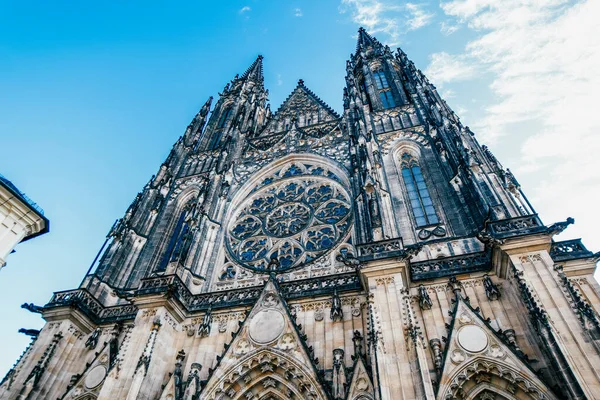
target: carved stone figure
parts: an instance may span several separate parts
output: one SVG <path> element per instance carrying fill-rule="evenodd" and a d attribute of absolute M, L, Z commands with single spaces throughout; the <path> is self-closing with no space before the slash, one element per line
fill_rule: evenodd
<path fill-rule="evenodd" d="M 205 314 L 204 315 L 201 323 L 199 326 L 198 331 L 198 335 L 202 337 L 205 337 L 210 335 L 212 322 L 212 308 L 209 307 Z"/>
<path fill-rule="evenodd" d="M 484 275 L 483 280 L 485 291 L 487 298 L 491 301 L 499 299 L 501 296 L 501 294 L 499 290 L 497 285 L 493 283 L 488 274 Z"/>
<path fill-rule="evenodd" d="M 184 384 L 183 379 L 183 375 L 182 366 L 186 355 L 183 349 L 177 354 L 175 366 L 175 369 L 173 373 L 174 385 L 175 389 L 174 400 L 183 400 Z"/>
<path fill-rule="evenodd" d="M 98 327 L 92 332 L 86 341 L 85 345 L 88 349 L 92 350 L 95 349 L 98 343 L 100 335 L 101 335 L 101 329 Z"/>
<path fill-rule="evenodd" d="M 353 340 L 354 350 L 354 357 L 356 358 L 361 356 L 363 351 L 363 343 L 364 339 L 360 332 L 356 329 L 353 333 L 352 342 Z"/>
<path fill-rule="evenodd" d="M 419 285 L 419 304 L 420 308 L 424 310 L 428 310 L 432 308 L 432 301 L 430 297 L 426 287 L 423 284 Z"/>
<path fill-rule="evenodd" d="M 341 400 L 345 399 L 347 381 L 346 374 L 346 370 L 344 362 L 344 350 L 339 348 L 333 350 L 333 383 L 332 392 L 334 400 Z"/>
<path fill-rule="evenodd" d="M 332 321 L 339 321 L 343 320 L 343 313 L 341 300 L 336 290 L 335 289 L 333 295 L 332 300 L 332 304 L 331 308 L 330 317 Z"/>
<path fill-rule="evenodd" d="M 37 313 L 41 314 L 43 309 L 43 307 L 42 306 L 38 306 L 32 303 L 23 303 L 21 306 L 21 308 L 25 309 L 33 313 Z"/>

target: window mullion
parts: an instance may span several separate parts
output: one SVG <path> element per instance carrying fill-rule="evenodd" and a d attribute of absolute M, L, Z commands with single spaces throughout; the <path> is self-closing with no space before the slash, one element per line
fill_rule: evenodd
<path fill-rule="evenodd" d="M 411 166 L 409 169 L 413 183 L 414 186 L 418 197 L 420 206 L 424 216 L 426 223 L 429 224 L 429 219 L 422 199 L 421 192 L 420 188 L 418 187 L 418 183 Z"/>

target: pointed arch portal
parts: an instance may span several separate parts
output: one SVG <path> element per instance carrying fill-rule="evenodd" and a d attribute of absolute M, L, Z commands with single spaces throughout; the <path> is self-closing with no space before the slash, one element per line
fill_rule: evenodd
<path fill-rule="evenodd" d="M 203 391 L 207 400 L 218 399 L 220 394 L 226 399 L 238 400 L 245 399 L 252 393 L 258 399 L 294 399 L 327 400 L 327 395 L 321 387 L 314 372 L 283 352 L 272 348 L 262 348 L 242 358 L 233 366 L 223 373 L 221 377 Z"/>

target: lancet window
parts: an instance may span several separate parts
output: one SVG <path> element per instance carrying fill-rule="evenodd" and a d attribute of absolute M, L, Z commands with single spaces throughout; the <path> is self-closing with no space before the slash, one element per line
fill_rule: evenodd
<path fill-rule="evenodd" d="M 379 92 L 380 99 L 382 103 L 384 108 L 391 108 L 397 106 L 394 99 L 388 82 L 384 72 L 381 70 L 373 72 L 373 75 L 375 80 L 376 86 Z"/>
<path fill-rule="evenodd" d="M 181 237 L 182 231 L 184 228 L 185 219 L 187 212 L 185 208 L 181 212 L 174 229 L 170 239 L 164 256 L 158 269 L 160 271 L 164 271 L 171 260 L 173 254 L 175 249 L 180 242 L 178 239 Z"/>
<path fill-rule="evenodd" d="M 416 159 L 408 153 L 404 153 L 401 157 L 401 171 L 406 188 L 410 203 L 417 226 L 423 226 L 435 224 L 439 222 L 430 194 L 423 176 L 421 168 Z"/>

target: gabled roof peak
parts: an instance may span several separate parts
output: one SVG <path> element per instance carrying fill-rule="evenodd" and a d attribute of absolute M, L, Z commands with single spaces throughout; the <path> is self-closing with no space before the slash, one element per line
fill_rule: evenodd
<path fill-rule="evenodd" d="M 336 118 L 340 118 L 340 115 L 311 90 L 306 86 L 303 79 L 299 79 L 297 85 L 291 93 L 287 97 L 279 107 L 274 114 L 274 117 L 281 112 L 285 108 L 296 92 L 301 91 L 306 93 L 310 97 L 318 104 L 324 108 Z"/>

